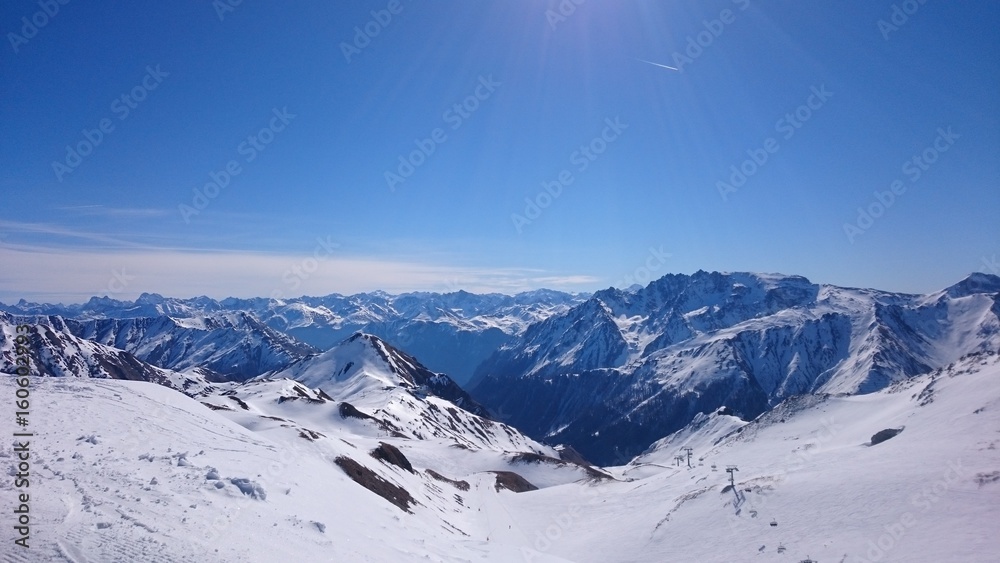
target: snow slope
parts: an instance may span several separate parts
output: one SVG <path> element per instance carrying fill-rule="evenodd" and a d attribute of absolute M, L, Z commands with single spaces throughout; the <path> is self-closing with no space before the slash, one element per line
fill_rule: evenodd
<path fill-rule="evenodd" d="M 276 401 L 273 392 L 320 399 L 318 390 L 294 390 L 300 383 L 283 380 L 251 382 L 242 394 L 249 408 L 215 409 L 172 390 L 145 382 L 38 377 L 32 390 L 32 552 L 6 551 L 9 561 L 308 561 L 437 562 L 488 561 L 661 562 L 802 561 L 809 557 L 818 562 L 903 561 L 993 562 L 1000 546 L 994 523 L 1000 515 L 1000 365 L 996 354 L 979 354 L 871 394 L 790 399 L 748 424 L 722 412 L 707 415 L 627 465 L 610 469 L 617 479 L 559 478 L 578 469 L 511 462 L 508 451 L 454 448 L 450 439 L 389 437 L 365 420 L 338 416 L 335 401 Z M 346 456 L 410 493 L 414 501 L 405 511 L 357 484 L 334 461 Z M 520 468 L 529 480 L 550 481 L 540 490 L 518 493 L 496 489 L 494 471 Z M 413 472 L 376 459 L 368 453 L 384 442 L 394 444 L 412 464 Z M 694 448 L 694 468 L 671 467 L 669 463 L 682 445 Z M 868 444 L 875 432 L 902 427 L 900 434 L 874 446 Z M 737 465 L 735 492 L 727 487 L 727 464 Z M 0 463 L 12 467 L 12 448 L 5 442 Z M 0 394 L 13 395 L 12 380 L 0 377 Z M 11 479 L 0 484 L 3 499 L 12 499 Z M 3 526 L 5 550 L 13 531 Z M 303 427 L 323 435 L 302 437 Z M 434 478 L 428 468 L 453 481 Z"/>
<path fill-rule="evenodd" d="M 456 446 L 452 436 L 394 437 L 366 421 L 340 415 L 337 403 L 310 389 L 302 395 L 291 380 L 260 381 L 236 386 L 247 401 L 225 401 L 229 394 L 207 396 L 200 402 L 163 387 L 147 383 L 67 378 L 38 378 L 33 384 L 32 493 L 33 530 L 30 555 L 14 550 L 10 561 L 464 561 L 509 560 L 517 555 L 516 546 L 490 543 L 495 526 L 510 519 L 500 498 L 515 494 L 495 487 L 495 471 L 527 468 L 523 475 L 543 486 L 586 478 L 585 471 L 574 465 L 529 467 L 512 459 L 511 445 L 535 446 L 540 453 L 554 453 L 522 437 L 510 436 L 509 442 Z M 335 462 L 340 458 L 350 458 L 413 496 L 405 511 L 358 485 Z M 413 464 L 413 472 L 376 460 L 370 452 L 384 443 L 394 443 Z M 0 454 L 5 470 L 11 467 L 12 449 L 6 442 Z M 4 498 L 13 498 L 12 479 L 0 485 Z M 312 397 L 314 401 L 277 401 L 280 396 Z M 1 379 L 0 388 L 12 395 L 11 377 Z M 396 424 L 409 431 L 405 418 Z"/>
<path fill-rule="evenodd" d="M 780 561 L 858 562 L 867 561 L 932 562 L 949 561 L 994 562 L 1000 543 L 992 524 L 1000 514 L 1000 364 L 996 355 L 978 355 L 947 368 L 868 395 L 793 399 L 748 425 L 727 415 L 711 415 L 663 441 L 658 447 L 612 472 L 629 481 L 604 482 L 594 487 L 571 485 L 532 493 L 527 527 L 546 530 L 552 538 L 536 539 L 535 549 L 576 561 L 688 561 L 695 562 Z M 682 446 L 693 447 L 694 468 L 671 467 Z M 866 445 L 877 431 L 903 427 L 895 438 L 873 446 Z M 737 492 L 728 489 L 728 464 L 736 465 Z M 568 512 L 574 505 L 557 499 L 585 498 L 575 512 Z M 566 527 L 558 523 L 559 509 L 543 509 L 544 505 L 562 506 Z M 529 494 L 515 500 L 528 502 Z"/>

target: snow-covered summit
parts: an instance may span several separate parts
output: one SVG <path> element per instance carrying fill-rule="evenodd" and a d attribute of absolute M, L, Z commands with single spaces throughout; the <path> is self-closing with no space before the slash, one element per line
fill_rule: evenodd
<path fill-rule="evenodd" d="M 1000 278 L 978 273 L 943 291 L 921 296 L 814 284 L 802 277 L 773 274 L 698 272 L 692 275 L 666 275 L 634 293 L 610 289 L 598 292 L 585 302 L 533 325 L 515 342 L 504 346 L 478 367 L 471 393 L 490 408 L 510 413 L 507 420 L 533 436 L 566 442 L 600 463 L 615 463 L 639 453 L 656 440 L 690 422 L 694 416 L 726 405 L 742 418 L 751 419 L 789 397 L 809 393 L 868 393 L 947 364 L 966 354 L 1000 349 Z"/>
<path fill-rule="evenodd" d="M 487 416 L 487 410 L 477 403 L 446 374 L 432 372 L 411 356 L 374 335 L 358 332 L 327 351 L 298 361 L 283 369 L 261 377 L 267 379 L 288 378 L 301 382 L 307 386 L 322 389 L 330 395 L 346 401 L 356 401 L 394 389 L 398 389 L 417 396 L 433 395 L 449 401 L 476 415 Z"/>

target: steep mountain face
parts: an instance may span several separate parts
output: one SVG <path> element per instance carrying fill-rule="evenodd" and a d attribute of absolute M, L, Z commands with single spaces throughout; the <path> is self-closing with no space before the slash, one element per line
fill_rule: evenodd
<path fill-rule="evenodd" d="M 478 295 L 462 291 L 444 294 L 422 292 L 393 295 L 382 292 L 275 300 L 266 298 L 213 300 L 206 297 L 179 299 L 146 293 L 133 302 L 94 297 L 85 304 L 67 306 L 19 302 L 12 306 L 0 305 L 0 309 L 19 315 L 57 315 L 82 321 L 167 317 L 178 323 L 245 312 L 275 330 L 321 350 L 329 348 L 358 331 L 376 335 L 418 357 L 433 370 L 450 374 L 460 385 L 467 382 L 478 365 L 503 344 L 509 343 L 532 323 L 565 311 L 584 300 L 586 296 L 547 290 L 540 290 L 513 295 L 489 294 Z M 257 366 L 233 367 L 240 358 L 233 357 L 215 362 L 220 372 L 242 377 L 259 374 L 278 365 L 252 373 Z M 123 330 L 114 328 L 115 322 L 102 325 L 106 341 Z M 98 334 L 96 327 L 87 329 L 89 334 Z"/>
<path fill-rule="evenodd" d="M 29 341 L 24 347 L 29 350 L 29 373 L 33 376 L 115 379 L 152 382 L 179 390 L 201 389 L 207 385 L 204 371 L 195 368 L 184 374 L 154 366 L 140 360 L 128 352 L 78 337 L 71 332 L 60 317 L 48 317 L 48 324 L 26 323 L 31 328 L 27 333 L 16 329 L 26 321 L 0 311 L 0 373 L 13 375 L 17 373 L 16 337 L 25 334 Z"/>
<path fill-rule="evenodd" d="M 386 391 L 394 391 L 420 399 L 431 396 L 446 400 L 477 416 L 487 417 L 487 410 L 475 401 L 447 375 L 430 371 L 414 358 L 373 335 L 358 332 L 338 345 L 320 354 L 306 358 L 276 372 L 264 375 L 261 379 L 287 378 L 298 381 L 310 387 L 321 389 L 332 396 L 351 402 L 367 401 L 374 396 L 376 401 L 383 400 Z"/>
<path fill-rule="evenodd" d="M 726 274 L 699 272 L 691 276 L 668 275 L 635 292 L 606 289 L 572 309 L 531 326 L 517 342 L 502 347 L 478 368 L 471 393 L 507 421 L 537 438 L 569 443 L 589 458 L 606 465 L 626 461 L 654 441 L 690 422 L 694 416 L 726 406 L 743 419 L 751 419 L 789 396 L 806 393 L 871 393 L 895 382 L 945 365 L 965 354 L 1000 348 L 1000 325 L 996 305 L 1000 288 L 999 277 L 977 274 L 936 294 L 916 296 L 811 284 L 806 278 L 740 273 Z"/>
<path fill-rule="evenodd" d="M 70 319 L 65 321 L 66 326 L 77 336 L 130 352 L 146 362 L 169 369 L 182 370 L 198 367 L 213 371 L 227 379 L 242 380 L 285 366 L 317 350 L 269 327 L 251 314 L 243 312 L 226 312 L 196 315 L 189 311 L 189 317 L 175 318 L 167 316 L 81 320 Z"/>

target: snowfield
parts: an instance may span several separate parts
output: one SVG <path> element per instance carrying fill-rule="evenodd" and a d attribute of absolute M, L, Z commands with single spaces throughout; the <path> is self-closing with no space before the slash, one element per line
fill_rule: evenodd
<path fill-rule="evenodd" d="M 14 548 L 10 509 L 4 508 L 3 551 L 6 561 L 119 561 L 212 562 L 300 561 L 441 562 L 482 561 L 664 562 L 803 561 L 858 563 L 864 561 L 996 561 L 1000 545 L 995 523 L 1000 516 L 1000 368 L 997 354 L 975 354 L 935 372 L 909 379 L 869 395 L 793 397 L 749 424 L 723 412 L 697 417 L 689 426 L 659 442 L 627 465 L 608 468 L 614 479 L 556 459 L 556 450 L 490 425 L 507 440 L 471 439 L 461 425 L 474 424 L 469 417 L 456 424 L 462 436 L 410 432 L 431 400 L 390 395 L 401 432 L 395 434 L 368 418 L 341 415 L 341 400 L 287 379 L 219 385 L 194 398 L 152 383 L 101 379 L 35 378 L 32 383 L 31 548 Z M 345 457 L 367 469 L 367 484 L 379 483 L 397 495 L 395 504 L 355 481 L 345 472 Z M 514 471 L 540 489 L 517 493 L 497 486 L 498 476 L 490 471 Z M 375 450 L 400 452 L 411 468 L 373 457 Z M 14 476 L 13 449 L 8 441 L 0 454 L 0 464 Z M 3 479 L 0 491 L 6 508 L 14 503 L 13 479 Z M 895 436 L 871 446 L 872 436 L 885 429 L 903 429 Z M 682 447 L 692 447 L 692 468 L 676 465 Z M 14 378 L 0 378 L 2 397 L 14 396 Z M 368 391 L 359 411 L 370 415 L 375 395 Z M 735 489 L 729 488 L 729 465 L 736 466 Z M 13 432 L 12 419 L 4 417 L 5 431 Z"/>

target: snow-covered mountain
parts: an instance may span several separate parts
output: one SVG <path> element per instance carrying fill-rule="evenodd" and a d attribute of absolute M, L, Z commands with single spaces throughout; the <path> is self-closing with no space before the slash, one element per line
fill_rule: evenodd
<path fill-rule="evenodd" d="M 138 359 L 131 353 L 76 336 L 59 317 L 48 317 L 49 323 L 27 325 L 27 330 L 17 330 L 22 320 L 0 311 L 0 374 L 13 375 L 18 372 L 17 336 L 25 336 L 28 342 L 20 347 L 28 350 L 29 371 L 33 375 L 59 377 L 102 378 L 152 382 L 179 390 L 191 390 L 204 388 L 211 373 L 199 368 L 192 368 L 183 373 L 154 366 Z"/>
<path fill-rule="evenodd" d="M 463 561 L 567 563 L 760 561 L 765 562 L 993 562 L 1000 546 L 994 523 L 1000 515 L 1000 363 L 996 354 L 981 353 L 866 395 L 824 395 L 787 399 L 762 418 L 748 422 L 725 410 L 702 416 L 627 465 L 608 469 L 612 478 L 592 476 L 581 467 L 547 457 L 555 452 L 539 445 L 542 453 L 504 452 L 497 447 L 457 448 L 453 436 L 393 436 L 369 418 L 340 414 L 340 401 L 302 383 L 280 378 L 221 384 L 238 390 L 237 401 L 219 393 L 193 398 L 146 382 L 47 377 L 32 382 L 30 549 L 9 548 L 13 527 L 5 531 L 5 557 L 15 563 L 51 560 L 200 562 L 341 561 L 458 563 Z M 0 446 L 0 462 L 13 476 L 16 456 L 9 441 Z M 673 462 L 685 446 L 692 448 L 692 468 Z M 0 394 L 13 397 L 14 378 L 0 378 Z M 3 498 L 14 498 L 13 478 L 0 482 Z M 725 469 L 732 465 L 734 488 Z"/>
<path fill-rule="evenodd" d="M 245 307 L 273 327 L 320 349 L 325 349 L 357 332 L 373 334 L 416 356 L 432 370 L 449 374 L 458 384 L 465 385 L 478 365 L 502 345 L 511 341 L 533 323 L 566 310 L 587 296 L 547 290 L 539 290 L 510 296 L 501 294 L 474 294 L 463 291 L 442 294 L 422 292 L 393 295 L 382 292 L 365 293 L 347 296 L 335 294 L 323 297 L 303 297 L 294 299 L 247 302 L 228 300 L 221 302 L 225 307 Z"/>
<path fill-rule="evenodd" d="M 135 301 L 119 300 L 108 297 L 93 297 L 85 303 L 68 305 L 30 302 L 22 299 L 13 305 L 0 305 L 0 310 L 16 315 L 35 316 L 58 316 L 83 320 L 113 318 L 157 317 L 162 316 L 189 317 L 224 310 L 216 300 L 204 296 L 188 299 L 180 299 L 165 297 L 157 294 L 143 293 Z"/>
<path fill-rule="evenodd" d="M 927 295 L 909 295 L 814 284 L 803 277 L 741 273 L 728 274 L 699 272 L 692 275 L 668 275 L 637 291 L 603 290 L 573 308 L 532 325 L 517 341 L 502 347 L 478 368 L 471 393 L 485 405 L 506 415 L 503 419 L 536 438 L 571 444 L 591 460 L 604 464 L 626 461 L 663 436 L 688 424 L 695 416 L 726 406 L 744 419 L 753 418 L 790 396 L 807 393 L 870 393 L 896 382 L 941 367 L 968 353 L 1000 349 L 1000 277 L 977 273 L 945 290 Z"/>
<path fill-rule="evenodd" d="M 384 400 L 385 391 L 396 390 L 419 398 L 430 395 L 446 400 L 475 415 L 487 417 L 487 410 L 477 403 L 446 374 L 432 372 L 414 358 L 375 336 L 363 333 L 357 333 L 323 353 L 306 358 L 272 374 L 265 374 L 261 379 L 288 378 L 301 382 L 310 387 L 318 388 L 345 401 L 367 401 L 368 395 L 376 395 L 378 400 Z"/>
<path fill-rule="evenodd" d="M 359 333 L 322 354 L 302 360 L 282 371 L 262 376 L 241 384 L 223 384 L 196 395 L 198 399 L 215 410 L 242 411 L 241 415 L 256 420 L 262 417 L 271 420 L 309 422 L 309 427 L 298 428 L 305 438 L 316 439 L 316 428 L 328 427 L 330 418 L 355 421 L 347 424 L 357 431 L 373 437 L 389 437 L 412 440 L 436 440 L 452 447 L 471 451 L 490 450 L 502 453 L 558 457 L 558 451 L 529 439 L 512 427 L 485 417 L 485 410 L 445 375 L 432 373 L 415 360 L 372 335 Z"/>
<path fill-rule="evenodd" d="M 304 514 L 326 514 L 335 521 L 354 509 L 363 515 L 390 512 L 397 523 L 401 515 L 418 515 L 414 531 L 440 537 L 439 554 L 454 540 L 480 532 L 481 522 L 468 529 L 454 516 L 490 508 L 492 496 L 472 504 L 466 495 L 532 490 L 585 479 L 609 479 L 608 474 L 577 459 L 561 460 L 562 450 L 544 446 L 507 425 L 476 414 L 486 412 L 444 374 L 433 373 L 411 357 L 374 336 L 358 333 L 327 352 L 295 362 L 284 370 L 242 382 L 178 386 L 190 399 L 147 387 L 107 386 L 93 380 L 108 375 L 85 370 L 89 362 L 104 367 L 108 358 L 127 358 L 147 370 L 137 375 L 169 387 L 172 381 L 157 381 L 157 375 L 175 372 L 146 365 L 127 352 L 77 337 L 64 327 L 56 336 L 50 324 L 33 325 L 30 346 L 36 353 L 31 363 L 32 421 L 45 420 L 49 410 L 67 408 L 76 416 L 97 416 L 108 424 L 71 419 L 71 428 L 85 432 L 76 442 L 102 450 L 93 461 L 97 478 L 122 485 L 97 491 L 81 484 L 73 469 L 67 474 L 48 465 L 67 459 L 47 457 L 54 438 L 32 424 L 32 460 L 48 475 L 68 476 L 83 498 L 63 497 L 72 514 L 64 520 L 60 539 L 36 532 L 32 552 L 15 552 L 12 561 L 51 559 L 61 553 L 75 560 L 213 561 L 209 547 L 227 518 L 244 507 L 239 500 L 283 504 L 280 495 L 294 494 L 292 508 L 271 516 L 277 532 L 302 537 L 315 550 L 312 533 L 319 534 L 318 547 L 331 553 L 311 551 L 295 560 L 356 560 L 336 553 L 357 554 L 357 547 L 330 548 L 325 520 L 301 520 L 298 511 L 303 500 L 312 506 Z M 217 532 L 204 543 L 196 541 L 178 551 L 159 539 L 189 527 L 188 517 L 173 518 L 174 508 L 185 512 L 203 506 L 191 519 L 210 518 L 202 532 Z M 110 544 L 89 542 L 93 537 L 77 518 L 85 511 L 100 516 L 93 530 L 109 530 Z M 5 322 L 0 350 L 6 360 L 13 352 L 14 317 L 0 312 Z M 142 482 L 145 491 L 155 491 L 150 510 L 136 504 L 144 493 L 131 487 Z M 197 471 L 200 493 L 173 495 L 173 487 L 188 488 Z M 378 560 L 390 561 L 408 553 L 397 546 L 386 548 Z M 90 406 L 79 412 L 64 395 L 85 398 Z M 262 551 L 239 551 L 254 560 L 278 560 L 276 553 L 260 559 Z M 269 460 L 267 478 L 254 463 Z M 189 437 L 202 446 L 197 450 L 184 447 Z M 287 482 L 283 474 L 306 470 Z M 116 465 L 116 459 L 139 466 L 128 468 Z M 166 471 L 145 480 L 149 469 Z M 0 489 L 12 490 L 11 481 L 2 482 Z M 5 444 L 0 459 L 12 456 Z M 268 477 L 280 478 L 277 489 Z M 137 538 L 137 528 L 150 535 Z M 70 464 L 85 456 L 75 453 Z M 175 430 L 187 437 L 178 442 Z M 4 387 L 15 378 L 4 377 Z M 49 370 L 52 364 L 66 369 Z"/>
<path fill-rule="evenodd" d="M 23 300 L 14 305 L 0 305 L 0 309 L 18 315 L 48 316 L 54 315 L 91 325 L 88 334 L 104 334 L 105 343 L 121 332 L 116 323 L 98 322 L 114 318 L 129 323 L 131 319 L 169 317 L 170 321 L 141 321 L 185 324 L 185 320 L 201 323 L 236 313 L 244 313 L 299 341 L 323 351 L 358 331 L 379 336 L 418 357 L 433 370 L 447 373 L 462 385 L 466 383 L 478 365 L 498 348 L 523 332 L 530 324 L 565 311 L 588 296 L 547 290 L 538 290 L 510 296 L 499 294 L 474 294 L 462 291 L 443 294 L 422 292 L 393 295 L 381 292 L 274 300 L 265 298 L 215 300 L 205 297 L 179 299 L 144 293 L 134 302 L 95 297 L 80 305 L 57 305 L 30 303 Z M 236 369 L 238 376 L 256 375 L 278 367 L 274 365 L 253 373 L 257 366 L 252 364 Z M 239 358 L 223 358 L 220 373 L 231 373 Z M 156 340 L 156 334 L 148 335 L 140 328 L 147 340 Z"/>
<path fill-rule="evenodd" d="M 400 349 L 473 391 L 481 403 L 536 439 L 573 445 L 588 458 L 607 464 L 624 461 L 698 415 L 726 406 L 749 419 L 792 395 L 815 392 L 866 393 L 945 364 L 966 353 L 997 348 L 1000 278 L 978 273 L 942 291 L 928 295 L 909 295 L 815 284 L 799 276 L 699 272 L 693 275 L 668 275 L 642 288 L 604 290 L 588 298 L 543 290 L 511 296 L 456 293 L 368 294 L 292 299 L 174 299 L 146 293 L 134 302 L 95 298 L 84 304 L 67 307 L 21 303 L 8 308 L 44 324 L 66 326 L 74 335 L 125 350 L 156 366 L 177 370 L 200 369 L 209 379 L 242 379 L 280 371 L 316 351 L 274 327 L 280 326 L 297 335 L 343 335 L 353 327 L 368 327 Z M 472 383 L 436 366 L 446 364 L 466 372 L 488 355 Z M 60 312 L 76 316 L 69 320 L 42 314 Z"/>
<path fill-rule="evenodd" d="M 64 322 L 73 333 L 80 337 L 128 351 L 145 361 L 161 367 L 177 370 L 184 370 L 197 367 L 213 371 L 227 379 L 244 380 L 285 366 L 296 360 L 316 352 L 314 348 L 268 326 L 248 312 L 231 312 L 197 313 L 188 310 L 185 317 L 166 316 L 80 320 L 69 319 Z M 41 323 L 58 317 L 41 317 Z"/>

